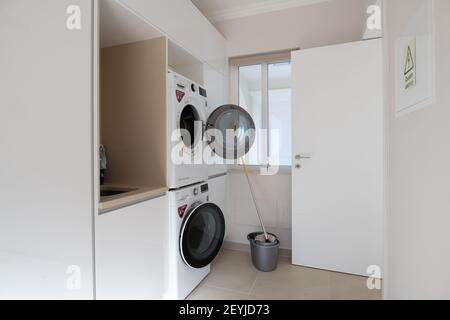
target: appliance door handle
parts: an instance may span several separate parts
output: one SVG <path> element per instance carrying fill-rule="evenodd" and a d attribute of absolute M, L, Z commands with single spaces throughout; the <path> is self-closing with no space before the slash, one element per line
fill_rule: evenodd
<path fill-rule="evenodd" d="M 306 153 L 302 153 L 295 156 L 296 161 L 297 160 L 305 160 L 312 159 L 312 154 Z"/>

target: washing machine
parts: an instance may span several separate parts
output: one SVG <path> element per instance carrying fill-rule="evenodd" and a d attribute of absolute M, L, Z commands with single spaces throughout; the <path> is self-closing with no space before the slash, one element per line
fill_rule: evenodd
<path fill-rule="evenodd" d="M 168 74 L 167 89 L 168 94 L 167 101 L 167 115 L 168 123 L 167 127 L 168 133 L 167 158 L 168 180 L 168 187 L 172 190 L 204 181 L 208 179 L 208 166 L 203 160 L 203 154 L 206 144 L 204 137 L 207 118 L 207 92 L 202 86 L 170 70 Z"/>
<path fill-rule="evenodd" d="M 175 300 L 185 299 L 200 283 L 210 273 L 210 265 L 220 251 L 224 239 L 225 229 L 225 222 L 223 213 L 217 205 L 209 202 L 208 183 L 202 183 L 169 192 L 169 235 L 168 244 L 169 250 L 166 299 Z"/>

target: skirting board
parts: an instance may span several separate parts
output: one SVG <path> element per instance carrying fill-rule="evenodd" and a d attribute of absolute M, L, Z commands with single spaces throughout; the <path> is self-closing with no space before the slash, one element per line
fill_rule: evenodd
<path fill-rule="evenodd" d="M 237 243 L 235 242 L 224 241 L 222 248 L 224 249 L 237 251 L 246 252 L 250 252 L 250 245 L 248 244 Z M 292 256 L 292 251 L 289 249 L 284 249 L 280 248 L 279 251 L 279 256 L 289 258 L 293 257 Z"/>

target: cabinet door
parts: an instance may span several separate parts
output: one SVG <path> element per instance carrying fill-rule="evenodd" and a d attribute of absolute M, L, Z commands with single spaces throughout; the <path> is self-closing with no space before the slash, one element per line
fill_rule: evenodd
<path fill-rule="evenodd" d="M 148 299 L 161 299 L 164 293 L 164 281 L 166 257 L 165 242 L 167 223 L 166 219 L 168 215 L 167 197 L 165 196 L 102 215 L 97 218 L 96 227 L 96 263 L 97 299 L 105 300 L 114 299 L 135 299 L 139 300 Z"/>
<path fill-rule="evenodd" d="M 10 0 L 0 2 L 0 107 L 0 148 L 1 152 L 0 183 L 0 299 L 93 299 L 93 251 L 92 222 L 93 218 L 92 147 L 92 23 L 93 1 L 89 0 Z"/>

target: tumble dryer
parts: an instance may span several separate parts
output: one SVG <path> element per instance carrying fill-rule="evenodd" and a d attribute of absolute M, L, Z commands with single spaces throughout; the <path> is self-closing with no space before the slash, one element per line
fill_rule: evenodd
<path fill-rule="evenodd" d="M 194 82 L 174 72 L 170 71 L 168 74 L 167 90 L 168 94 L 167 100 L 168 138 L 167 155 L 168 183 L 169 189 L 173 190 L 207 180 L 208 176 L 208 168 L 206 164 L 203 160 L 203 153 L 206 145 L 204 139 L 204 133 L 206 124 L 207 104 L 207 94 L 206 90 Z"/>
<path fill-rule="evenodd" d="M 167 88 L 167 117 L 168 121 L 167 128 L 168 145 L 167 150 L 168 186 L 170 191 L 208 180 L 208 166 L 206 152 L 213 152 L 218 156 L 224 159 L 239 159 L 248 153 L 254 142 L 256 134 L 253 120 L 248 112 L 239 106 L 229 104 L 218 107 L 207 118 L 208 110 L 207 91 L 200 85 L 174 72 L 169 70 Z"/>

